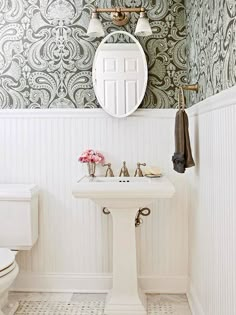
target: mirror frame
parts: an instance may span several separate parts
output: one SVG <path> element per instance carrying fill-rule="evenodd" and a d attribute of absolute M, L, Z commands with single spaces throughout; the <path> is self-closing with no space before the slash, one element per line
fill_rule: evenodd
<path fill-rule="evenodd" d="M 93 63 L 92 74 L 92 79 L 93 87 L 95 94 L 100 106 L 101 106 L 103 110 L 111 116 L 115 118 L 124 118 L 129 116 L 135 112 L 138 108 L 142 102 L 144 98 L 146 92 L 148 80 L 148 68 L 146 56 L 142 47 L 138 40 L 131 34 L 125 31 L 116 31 L 109 34 L 102 40 L 97 49 L 95 55 Z M 96 79 L 95 75 L 96 73 L 96 69 L 95 65 L 96 63 L 97 57 L 101 49 L 102 45 L 106 43 L 110 37 L 111 37 L 117 34 L 122 34 L 127 36 L 133 40 L 135 44 L 137 44 L 139 51 L 140 51 L 144 66 L 145 75 L 144 79 L 143 90 L 141 94 L 140 100 L 137 104 L 132 110 L 125 114 L 117 116 L 111 113 L 106 109 L 102 106 L 98 96 L 96 92 Z"/>

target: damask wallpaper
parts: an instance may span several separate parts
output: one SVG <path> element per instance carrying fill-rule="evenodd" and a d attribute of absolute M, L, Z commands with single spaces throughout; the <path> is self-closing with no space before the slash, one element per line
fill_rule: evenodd
<path fill-rule="evenodd" d="M 187 41 L 188 79 L 192 83 L 199 81 L 200 89 L 199 94 L 191 93 L 190 98 L 190 104 L 194 104 L 204 99 L 236 84 L 236 0 L 186 0 L 187 22 Z"/>
<path fill-rule="evenodd" d="M 186 37 L 184 0 L 160 0 L 156 1 L 142 0 L 102 0 L 98 1 L 90 0 L 0 0 L 0 108 L 56 108 L 61 107 L 68 108 L 99 107 L 93 90 L 91 74 L 93 58 L 101 39 L 87 37 L 86 33 L 91 13 L 95 5 L 101 7 L 121 6 L 134 7 L 142 5 L 147 9 L 154 35 L 139 39 L 146 53 L 149 70 L 149 83 L 142 107 L 147 108 L 168 108 L 176 106 L 177 94 L 177 86 L 186 82 L 186 60 L 185 45 Z M 102 14 L 103 24 L 107 33 L 120 28 L 113 25 L 108 14 Z M 136 25 L 138 14 L 132 14 L 130 23 L 122 29 L 133 33 Z"/>

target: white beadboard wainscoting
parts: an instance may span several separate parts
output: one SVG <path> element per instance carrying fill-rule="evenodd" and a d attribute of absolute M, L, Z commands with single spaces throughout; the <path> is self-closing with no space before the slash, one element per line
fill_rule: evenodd
<path fill-rule="evenodd" d="M 236 166 L 235 162 L 236 150 L 236 86 L 204 101 L 189 109 L 192 145 L 197 164 L 195 168 L 189 170 L 187 177 L 189 192 L 189 269 L 190 276 L 188 296 L 193 315 L 236 315 L 236 196 L 235 192 L 236 186 Z"/>
<path fill-rule="evenodd" d="M 111 286 L 112 262 L 112 250 L 111 246 L 112 230 L 111 218 L 102 214 L 101 209 L 89 200 L 77 200 L 72 197 L 71 190 L 72 184 L 86 173 L 86 166 L 78 163 L 77 158 L 84 149 L 91 148 L 101 150 L 112 164 L 113 170 L 117 175 L 124 159 L 132 175 L 138 161 L 159 166 L 175 185 L 176 193 L 173 199 L 160 201 L 150 205 L 152 211 L 151 216 L 144 218 L 144 224 L 137 231 L 138 255 L 138 265 L 141 285 L 145 291 L 164 293 L 186 293 L 188 274 L 188 216 L 185 177 L 176 173 L 172 169 L 171 157 L 174 151 L 174 120 L 175 110 L 139 110 L 133 116 L 123 119 L 113 119 L 99 109 L 54 110 L 1 110 L 0 115 L 0 146 L 1 150 L 0 165 L 1 183 L 36 183 L 40 189 L 40 236 L 38 242 L 31 252 L 20 252 L 17 258 L 21 271 L 14 287 L 15 290 L 38 291 L 77 291 L 96 292 L 107 291 Z M 104 174 L 105 170 L 100 167 L 98 171 Z"/>

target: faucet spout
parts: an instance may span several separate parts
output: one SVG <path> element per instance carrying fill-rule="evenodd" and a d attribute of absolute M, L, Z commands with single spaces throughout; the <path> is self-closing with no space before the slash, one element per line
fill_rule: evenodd
<path fill-rule="evenodd" d="M 119 177 L 130 177 L 129 172 L 126 166 L 126 162 L 124 160 L 123 165 L 120 172 Z"/>

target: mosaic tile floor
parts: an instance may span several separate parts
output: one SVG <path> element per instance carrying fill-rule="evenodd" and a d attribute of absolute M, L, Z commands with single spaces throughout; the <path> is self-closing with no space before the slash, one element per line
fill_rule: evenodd
<path fill-rule="evenodd" d="M 69 293 L 22 293 L 10 292 L 9 299 L 10 303 L 18 302 L 19 306 L 14 314 L 17 315 L 104 315 L 104 309 L 106 294 L 81 294 L 77 293 L 73 294 Z M 148 315 L 191 315 L 187 299 L 185 295 L 157 295 L 151 294 L 147 296 L 148 300 Z M 6 315 L 14 315 L 10 313 Z"/>

